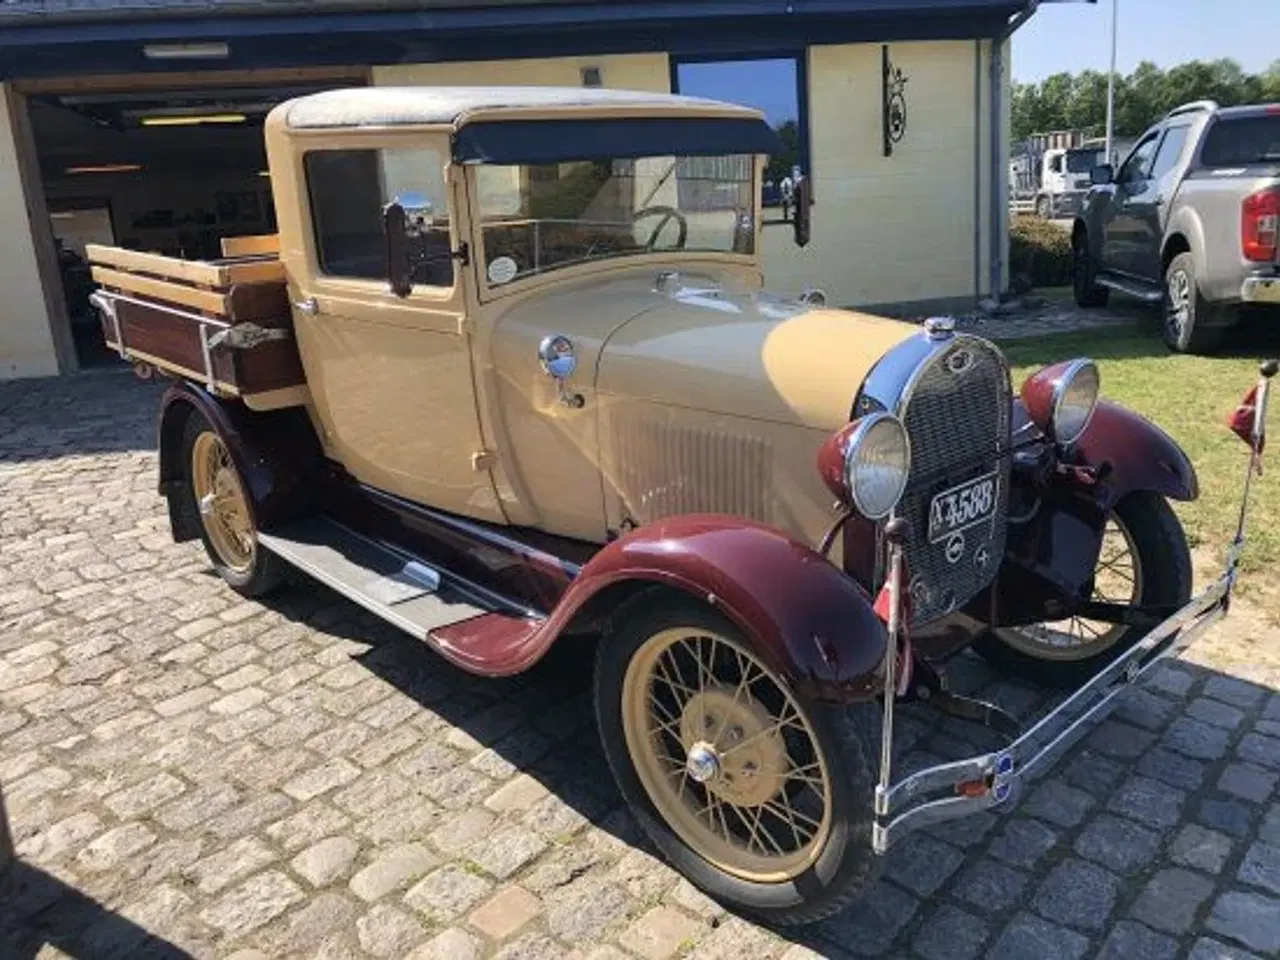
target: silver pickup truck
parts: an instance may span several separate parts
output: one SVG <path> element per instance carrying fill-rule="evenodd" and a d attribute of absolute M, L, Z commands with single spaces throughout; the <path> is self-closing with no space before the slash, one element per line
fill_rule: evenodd
<path fill-rule="evenodd" d="M 1112 289 L 1163 306 L 1162 333 L 1169 346 L 1176 351 L 1202 353 L 1214 349 L 1225 330 L 1237 322 L 1241 305 L 1264 304 L 1280 310 L 1280 104 L 1222 108 L 1210 100 L 1179 106 L 1140 137 L 1116 172 L 1106 163 L 1092 170 L 1093 186 L 1073 224 L 1073 283 L 1076 302 L 1085 307 L 1104 306 Z"/>

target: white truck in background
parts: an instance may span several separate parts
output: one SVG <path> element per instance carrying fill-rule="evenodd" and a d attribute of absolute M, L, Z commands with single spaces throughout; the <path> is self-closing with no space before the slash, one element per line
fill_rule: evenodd
<path fill-rule="evenodd" d="M 1091 172 L 1094 167 L 1107 162 L 1104 138 L 1086 138 L 1085 132 L 1077 130 L 1036 134 L 1013 146 L 1010 159 L 1011 208 L 1018 213 L 1034 213 L 1042 219 L 1070 219 L 1078 213 L 1091 186 Z M 1112 153 L 1121 153 L 1125 148 L 1125 141 L 1114 140 Z"/>

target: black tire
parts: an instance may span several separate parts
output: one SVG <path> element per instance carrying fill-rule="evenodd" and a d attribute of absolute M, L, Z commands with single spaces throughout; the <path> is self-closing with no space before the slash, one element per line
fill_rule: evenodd
<path fill-rule="evenodd" d="M 674 867 L 708 895 L 736 911 L 770 924 L 785 926 L 812 923 L 837 914 L 870 888 L 879 875 L 882 858 L 873 853 L 871 842 L 881 711 L 877 701 L 849 707 L 805 703 L 803 708 L 829 771 L 831 786 L 831 828 L 813 864 L 790 880 L 773 883 L 754 882 L 721 870 L 684 842 L 658 811 L 641 780 L 627 746 L 623 717 L 624 678 L 632 656 L 656 633 L 676 626 L 711 631 L 746 646 L 739 631 L 713 610 L 697 601 L 661 592 L 641 594 L 619 610 L 604 636 L 597 656 L 594 683 L 596 713 L 605 754 L 621 792 L 646 834 Z"/>
<path fill-rule="evenodd" d="M 1174 257 L 1166 268 L 1162 306 L 1161 329 L 1164 341 L 1170 349 L 1180 353 L 1203 354 L 1213 351 L 1220 343 L 1225 332 L 1221 316 L 1215 316 L 1213 307 L 1205 299 L 1199 289 L 1192 253 L 1184 252 Z M 1178 308 L 1185 301 L 1185 314 Z"/>
<path fill-rule="evenodd" d="M 1072 250 L 1072 274 L 1074 299 L 1078 306 L 1085 308 L 1098 308 L 1106 306 L 1109 300 L 1110 289 L 1096 284 L 1096 269 L 1091 256 L 1087 235 L 1079 232 L 1073 239 Z"/>
<path fill-rule="evenodd" d="M 193 473 L 193 450 L 203 434 L 217 434 L 209 423 L 199 412 L 192 412 L 186 421 L 182 443 L 184 478 L 183 490 L 193 515 L 199 518 L 200 536 L 206 552 L 217 574 L 235 591 L 248 598 L 260 597 L 278 588 L 285 580 L 287 567 L 276 555 L 260 546 L 255 546 L 251 563 L 246 568 L 238 569 L 227 562 L 216 547 L 197 503 Z"/>
<path fill-rule="evenodd" d="M 1166 500 L 1158 494 L 1143 491 L 1127 495 L 1116 506 L 1114 512 L 1127 529 L 1135 547 L 1142 570 L 1142 587 L 1139 603 L 1181 605 L 1190 599 L 1192 587 L 1192 568 L 1190 552 L 1182 526 Z M 1129 627 L 1119 634 L 1108 648 L 1091 657 L 1071 661 L 1038 658 L 1011 646 L 995 631 L 984 632 L 973 644 L 974 650 L 1003 673 L 1062 690 L 1078 687 L 1139 641 L 1148 632 L 1142 627 Z"/>

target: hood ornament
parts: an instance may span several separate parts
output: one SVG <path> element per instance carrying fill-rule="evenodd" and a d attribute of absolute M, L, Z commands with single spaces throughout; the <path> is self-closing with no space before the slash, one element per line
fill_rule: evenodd
<path fill-rule="evenodd" d="M 948 339 L 954 335 L 955 329 L 955 319 L 948 317 L 933 317 L 926 319 L 923 326 L 926 334 L 930 340 L 940 341 Z"/>

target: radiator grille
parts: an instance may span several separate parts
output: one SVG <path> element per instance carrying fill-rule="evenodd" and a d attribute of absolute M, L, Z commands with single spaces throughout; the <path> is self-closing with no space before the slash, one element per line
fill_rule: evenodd
<path fill-rule="evenodd" d="M 927 361 L 910 393 L 902 416 L 912 444 L 912 470 L 899 512 L 911 523 L 912 536 L 906 553 L 913 604 L 913 622 L 920 625 L 956 610 L 982 590 L 995 576 L 1005 545 L 1009 482 L 1010 402 L 1009 376 L 1000 354 L 993 346 L 975 338 L 961 337 Z M 968 528 L 937 543 L 929 543 L 929 509 L 935 495 L 988 473 L 996 473 L 997 489 L 996 506 L 992 521 Z"/>

